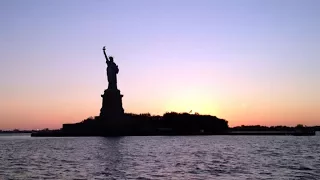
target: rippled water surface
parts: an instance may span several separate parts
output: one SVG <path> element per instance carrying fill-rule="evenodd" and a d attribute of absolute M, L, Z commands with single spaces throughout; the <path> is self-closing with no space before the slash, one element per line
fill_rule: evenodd
<path fill-rule="evenodd" d="M 0 179 L 117 179 L 315 179 L 320 180 L 320 136 L 304 137 L 282 136 L 181 136 L 165 137 L 161 136 L 149 137 L 119 137 L 115 138 L 91 137 L 36 138 L 28 136 L 6 136 L 0 135 Z"/>

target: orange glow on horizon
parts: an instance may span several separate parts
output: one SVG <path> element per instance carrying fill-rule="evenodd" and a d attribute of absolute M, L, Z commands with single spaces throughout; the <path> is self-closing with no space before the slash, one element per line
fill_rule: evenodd
<path fill-rule="evenodd" d="M 213 96 L 206 90 L 204 89 L 188 87 L 184 88 L 177 88 L 177 90 L 171 93 L 170 97 L 167 100 L 164 106 L 166 112 L 174 111 L 177 112 L 188 112 L 192 111 L 192 113 L 206 114 L 211 115 L 215 115 L 219 113 L 219 108 L 217 103 Z"/>

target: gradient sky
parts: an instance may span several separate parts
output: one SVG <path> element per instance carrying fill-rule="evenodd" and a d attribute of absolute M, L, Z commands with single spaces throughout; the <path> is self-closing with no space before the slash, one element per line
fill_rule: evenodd
<path fill-rule="evenodd" d="M 106 65 L 102 50 L 103 45 L 107 46 L 107 54 L 113 55 L 120 69 L 118 76 L 118 86 L 124 96 L 123 105 L 126 112 L 160 114 L 169 111 L 187 112 L 191 110 L 204 114 L 210 114 L 228 120 L 230 126 L 259 124 L 264 125 L 295 125 L 299 123 L 307 125 L 320 125 L 320 0 L 196 0 L 192 1 L 182 0 L 124 0 L 74 0 L 57 0 L 53 1 L 31 0 L 1 0 L 0 8 L 0 129 L 14 129 L 61 128 L 63 123 L 74 123 L 90 116 L 98 115 L 102 104 L 100 96 L 107 86 Z"/>

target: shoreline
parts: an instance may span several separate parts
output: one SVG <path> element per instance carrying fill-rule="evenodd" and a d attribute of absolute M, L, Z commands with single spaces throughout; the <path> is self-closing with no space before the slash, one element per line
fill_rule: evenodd
<path fill-rule="evenodd" d="M 238 136 L 290 136 L 314 136 L 316 135 L 315 131 L 305 132 L 290 131 L 283 132 L 285 131 L 265 131 L 255 132 L 245 131 L 241 132 L 237 131 L 233 131 L 224 133 L 194 133 L 190 134 L 186 133 L 161 132 L 155 133 L 118 133 L 114 134 L 108 133 L 103 134 L 97 133 L 78 133 L 64 132 L 61 130 L 54 130 L 50 131 L 43 131 L 35 132 L 31 133 L 31 137 L 82 137 L 99 136 L 103 137 L 122 136 L 208 136 L 217 135 Z"/>

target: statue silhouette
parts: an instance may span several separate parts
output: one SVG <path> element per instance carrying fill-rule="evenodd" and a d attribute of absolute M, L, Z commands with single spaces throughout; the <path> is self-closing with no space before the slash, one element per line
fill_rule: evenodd
<path fill-rule="evenodd" d="M 112 56 L 109 56 L 109 59 L 105 51 L 106 49 L 104 45 L 103 50 L 106 59 L 107 67 L 108 86 L 108 89 L 113 90 L 117 90 L 117 75 L 119 71 L 119 70 L 118 66 L 114 63 L 113 58 Z"/>
<path fill-rule="evenodd" d="M 104 57 L 105 55 L 107 67 L 108 87 L 101 96 L 103 98 L 102 102 L 102 106 L 100 110 L 100 115 L 101 119 L 109 121 L 115 120 L 121 118 L 124 114 L 124 110 L 122 106 L 122 99 L 123 95 L 120 94 L 120 90 L 118 90 L 117 85 L 117 75 L 119 71 L 119 70 L 118 66 L 114 63 L 113 57 L 109 56 L 109 58 L 106 53 L 106 49 L 107 48 L 103 47 Z"/>

